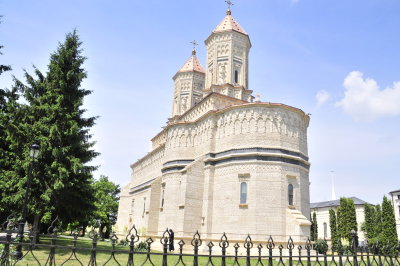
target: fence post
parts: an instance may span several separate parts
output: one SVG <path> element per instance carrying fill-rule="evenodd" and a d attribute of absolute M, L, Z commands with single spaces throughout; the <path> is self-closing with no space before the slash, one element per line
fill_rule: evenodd
<path fill-rule="evenodd" d="M 162 266 L 166 266 L 168 265 L 167 260 L 168 245 L 170 236 L 168 229 L 168 227 L 164 232 L 162 238 L 161 237 L 160 242 L 163 246 L 163 251 Z"/>
<path fill-rule="evenodd" d="M 250 266 L 250 251 L 253 246 L 253 244 L 250 236 L 249 233 L 247 237 L 246 237 L 244 246 L 246 249 L 246 266 Z"/>
<path fill-rule="evenodd" d="M 209 264 L 213 265 L 212 260 L 212 249 L 214 245 L 211 240 L 207 245 L 209 249 L 209 256 L 208 260 L 207 265 Z"/>
<path fill-rule="evenodd" d="M 323 252 L 324 258 L 324 265 L 327 266 L 328 266 L 327 257 L 328 245 L 325 237 L 324 240 L 324 254 Z"/>
<path fill-rule="evenodd" d="M 198 266 L 198 249 L 200 245 L 201 247 L 202 241 L 198 232 L 199 231 L 196 231 L 191 242 L 191 244 L 194 248 L 194 257 L 193 266 Z"/>
<path fill-rule="evenodd" d="M 338 243 L 338 248 L 339 262 L 339 266 L 343 266 L 342 256 L 343 254 L 343 248 L 341 240 L 339 238 Z"/>
<path fill-rule="evenodd" d="M 224 232 L 219 243 L 219 245 L 221 248 L 222 253 L 221 260 L 221 266 L 226 266 L 226 248 L 229 247 L 229 243 L 227 238 L 225 232 Z"/>
<path fill-rule="evenodd" d="M 287 247 L 289 251 L 289 266 L 292 266 L 293 264 L 293 260 L 291 259 L 293 259 L 292 255 L 293 256 L 292 252 L 294 247 L 293 240 L 290 235 L 287 245 Z"/>
<path fill-rule="evenodd" d="M 257 266 L 259 262 L 261 265 L 263 265 L 262 262 L 262 253 L 261 255 L 262 251 L 262 247 L 263 248 L 262 244 L 260 244 L 257 246 L 258 252 L 258 259 Z"/>
<path fill-rule="evenodd" d="M 306 242 L 306 246 L 305 247 L 307 251 L 307 265 L 310 266 L 311 266 L 311 256 L 310 252 L 311 254 L 312 245 L 310 239 L 308 238 Z"/>
<path fill-rule="evenodd" d="M 133 266 L 134 264 L 134 247 L 135 243 L 139 241 L 139 237 L 136 230 L 135 225 L 133 225 L 125 238 L 126 242 L 129 242 L 130 251 L 129 253 L 127 265 L 129 266 Z"/>
<path fill-rule="evenodd" d="M 271 266 L 273 266 L 273 250 L 275 246 L 274 242 L 272 238 L 272 237 L 271 235 L 268 241 L 267 246 L 267 247 L 269 251 L 269 260 L 268 258 L 269 262 L 268 265 Z"/>
<path fill-rule="evenodd" d="M 357 245 L 358 247 L 357 238 L 357 234 L 354 229 L 351 232 L 352 242 L 353 256 L 353 260 L 354 266 L 358 266 L 357 251 Z"/>
<path fill-rule="evenodd" d="M 1 255 L 0 260 L 0 265 L 10 266 L 10 250 L 11 236 L 12 236 L 11 232 L 12 232 L 11 230 L 7 230 L 6 239 L 6 243 L 4 244 L 4 248 Z"/>

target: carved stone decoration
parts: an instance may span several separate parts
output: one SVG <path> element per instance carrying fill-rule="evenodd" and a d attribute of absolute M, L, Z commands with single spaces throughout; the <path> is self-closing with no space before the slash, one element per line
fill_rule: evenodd
<path fill-rule="evenodd" d="M 226 68 L 225 64 L 220 64 L 219 67 L 219 78 L 218 83 L 221 84 L 225 84 L 226 82 L 227 73 L 226 72 Z"/>

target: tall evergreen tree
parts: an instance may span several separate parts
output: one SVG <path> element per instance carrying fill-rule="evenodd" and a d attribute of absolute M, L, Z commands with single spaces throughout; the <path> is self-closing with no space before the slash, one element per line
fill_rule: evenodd
<path fill-rule="evenodd" d="M 331 232 L 331 243 L 334 250 L 337 250 L 339 237 L 338 238 L 337 225 L 337 220 L 335 211 L 332 209 L 330 209 L 329 212 L 330 234 Z"/>
<path fill-rule="evenodd" d="M 314 228 L 313 229 L 313 235 L 312 237 L 314 241 L 318 240 L 318 224 L 316 214 L 316 212 L 313 213 L 312 221 L 313 221 L 312 223 Z"/>
<path fill-rule="evenodd" d="M 11 69 L 11 66 L 7 65 L 0 64 L 0 76 L 3 72 L 8 71 L 12 70 Z M 1 49 L 5 46 L 0 45 L 0 55 L 2 55 Z M 0 16 L 0 24 L 1 22 L 2 16 Z"/>
<path fill-rule="evenodd" d="M 311 223 L 310 230 L 310 239 L 311 241 L 315 241 L 314 237 L 315 233 L 314 235 L 314 230 L 315 226 L 314 225 L 314 221 L 312 215 L 312 213 L 310 213 L 310 219 Z"/>
<path fill-rule="evenodd" d="M 376 238 L 377 237 L 376 233 L 375 212 L 375 207 L 369 204 L 365 204 L 364 207 L 364 223 L 362 227 L 366 237 L 368 240 L 372 240 Z"/>
<path fill-rule="evenodd" d="M 380 240 L 382 231 L 382 212 L 381 207 L 378 203 L 375 207 L 374 224 L 375 224 L 374 229 L 374 242 L 376 242 L 378 240 Z"/>
<path fill-rule="evenodd" d="M 353 229 L 357 234 L 357 226 L 356 213 L 354 203 L 352 199 L 344 197 L 340 198 L 340 205 L 338 208 L 338 237 L 346 239 L 350 242 L 348 243 L 351 244 L 352 243 L 352 239 L 351 232 Z M 358 238 L 356 238 L 356 243 L 358 242 Z"/>
<path fill-rule="evenodd" d="M 385 196 L 383 197 L 382 208 L 382 240 L 384 244 L 389 244 L 393 247 L 395 247 L 396 246 L 398 242 L 398 238 L 396 230 L 396 222 L 394 214 L 394 209 L 389 199 Z"/>
<path fill-rule="evenodd" d="M 17 203 L 22 202 L 26 184 L 26 170 L 29 163 L 28 150 L 29 144 L 36 142 L 41 145 L 40 154 L 33 172 L 33 178 L 29 206 L 30 214 L 42 218 L 43 222 L 48 222 L 57 215 L 65 224 L 74 221 L 86 218 L 89 212 L 94 210 L 93 202 L 92 171 L 97 168 L 89 165 L 90 161 L 98 155 L 92 148 L 94 143 L 90 141 L 91 136 L 89 132 L 95 121 L 96 117 L 84 117 L 85 110 L 81 108 L 85 97 L 92 92 L 81 87 L 82 80 L 86 77 L 86 73 L 82 67 L 85 59 L 82 55 L 81 45 L 77 33 L 73 31 L 67 35 L 65 40 L 51 56 L 48 71 L 45 75 L 35 68 L 35 77 L 25 72 L 26 85 L 16 79 L 15 86 L 22 93 L 27 103 L 23 108 L 25 115 L 17 127 L 22 134 L 11 134 L 14 139 L 15 152 L 18 156 L 14 171 L 8 174 L 9 181 L 6 187 L 8 191 L 7 203 Z"/>

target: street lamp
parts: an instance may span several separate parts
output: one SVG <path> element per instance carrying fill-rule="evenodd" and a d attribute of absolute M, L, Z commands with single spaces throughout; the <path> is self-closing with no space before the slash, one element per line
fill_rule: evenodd
<path fill-rule="evenodd" d="M 32 176 L 33 164 L 35 160 L 38 156 L 39 154 L 40 146 L 37 144 L 32 144 L 30 148 L 30 154 L 31 160 L 29 168 L 27 184 L 27 186 L 23 205 L 22 218 L 19 223 L 18 232 L 16 238 L 17 238 L 19 243 L 22 243 L 23 239 L 24 230 L 24 226 L 26 221 L 27 211 L 27 202 L 28 200 L 31 183 Z M 18 260 L 22 258 L 23 254 L 22 253 L 22 246 L 18 245 L 15 252 L 14 253 L 14 258 Z"/>

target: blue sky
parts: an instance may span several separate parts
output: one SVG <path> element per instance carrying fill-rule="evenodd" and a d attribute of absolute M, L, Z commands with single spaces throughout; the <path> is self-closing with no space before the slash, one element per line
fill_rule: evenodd
<path fill-rule="evenodd" d="M 400 15 L 400 0 L 236 0 L 231 14 L 251 36 L 249 87 L 260 96 L 262 101 L 283 103 L 297 107 L 312 115 L 308 135 L 310 160 L 312 164 L 310 175 L 312 202 L 330 200 L 331 182 L 330 171 L 334 170 L 336 196 L 356 196 L 372 203 L 378 203 L 387 192 L 400 188 Z M 51 54 L 67 33 L 76 28 L 83 42 L 84 54 L 88 59 L 84 65 L 89 75 L 82 86 L 94 92 L 84 101 L 89 114 L 100 116 L 92 132 L 97 143 L 95 148 L 102 154 L 94 163 L 102 165 L 96 175 L 104 174 L 121 185 L 128 183 L 131 175 L 129 165 L 150 151 L 150 139 L 164 126 L 171 111 L 173 87 L 172 77 L 190 55 L 192 39 L 199 41 L 198 57 L 205 66 L 205 50 L 204 41 L 225 15 L 226 5 L 223 0 L 124 1 L 78 0 L 60 1 L 50 0 L 12 1 L 0 0 L 0 13 L 3 17 L 0 27 L 0 44 L 5 46 L 0 57 L 1 64 L 12 64 L 13 71 L 0 77 L 0 88 L 9 87 L 12 82 L 11 74 L 22 80 L 22 68 L 32 73 L 32 64 L 45 72 Z"/>

